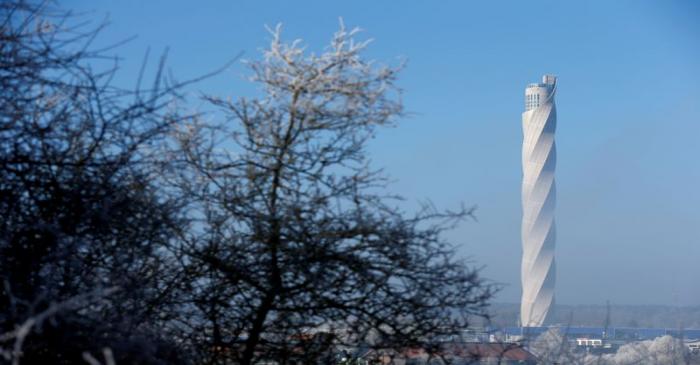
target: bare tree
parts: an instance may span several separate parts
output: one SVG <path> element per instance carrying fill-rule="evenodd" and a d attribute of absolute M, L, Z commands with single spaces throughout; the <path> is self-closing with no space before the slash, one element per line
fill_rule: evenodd
<path fill-rule="evenodd" d="M 114 349 L 118 360 L 131 363 L 169 358 L 164 323 L 173 314 L 165 308 L 177 290 L 177 272 L 174 257 L 166 251 L 179 223 L 178 205 L 152 184 L 156 157 L 152 152 L 179 119 L 171 107 L 180 85 L 166 82 L 159 72 L 152 87 L 126 91 L 112 86 L 116 64 L 101 70 L 95 70 L 96 63 L 105 64 L 107 50 L 91 50 L 91 43 L 102 25 L 92 27 L 48 2 L 14 0 L 0 2 L 0 218 L 0 333 L 11 333 L 15 328 L 51 308 L 99 288 L 116 286 L 119 290 L 98 302 L 87 302 L 68 311 L 55 311 L 23 341 L 24 360 L 28 363 L 80 363 L 83 351 L 97 351 L 106 346 Z"/>
<path fill-rule="evenodd" d="M 342 27 L 333 37 L 329 49 L 320 55 L 307 54 L 299 41 L 283 43 L 278 26 L 263 60 L 249 62 L 253 81 L 260 85 L 261 97 L 230 100 L 206 97 L 219 111 L 209 122 L 196 118 L 178 134 L 181 151 L 178 183 L 195 224 L 182 237 L 183 249 L 191 260 L 190 271 L 198 278 L 192 281 L 194 310 L 188 324 L 198 334 L 205 337 L 209 363 L 249 363 L 272 358 L 279 364 L 330 362 L 332 347 L 343 343 L 379 349 L 401 349 L 416 345 L 438 352 L 435 340 L 468 327 L 470 315 L 482 316 L 494 289 L 456 256 L 455 247 L 442 239 L 442 232 L 472 213 L 469 208 L 443 212 L 426 203 L 418 213 L 410 216 L 399 209 L 394 196 L 385 192 L 386 180 L 380 171 L 369 168 L 365 145 L 379 127 L 390 125 L 403 113 L 395 83 L 398 68 L 380 66 L 361 57 L 368 42 L 354 42 L 357 29 L 349 31 Z"/>
<path fill-rule="evenodd" d="M 318 56 L 306 55 L 298 43 L 283 44 L 278 28 L 263 61 L 250 63 L 255 79 L 263 88 L 259 98 L 230 101 L 206 97 L 219 111 L 211 124 L 196 116 L 182 117 L 175 102 L 182 84 L 164 79 L 160 63 L 153 87 L 141 88 L 142 71 L 136 90 L 126 91 L 111 84 L 117 65 L 97 72 L 93 65 L 105 62 L 105 50 L 90 51 L 97 29 L 76 25 L 73 16 L 46 3 L 14 1 L 0 3 L 0 235 L 0 334 L 16 346 L 4 358 L 29 363 L 100 363 L 93 355 L 102 352 L 106 363 L 186 363 L 193 347 L 203 362 L 249 364 L 263 359 L 281 363 L 333 363 L 333 349 L 341 345 L 362 346 L 388 353 L 419 346 L 439 356 L 439 340 L 468 326 L 471 316 L 482 316 L 494 289 L 455 256 L 455 248 L 443 239 L 441 233 L 472 213 L 469 209 L 441 212 L 428 203 L 412 217 L 400 210 L 393 195 L 385 193 L 386 178 L 368 165 L 365 146 L 378 127 L 389 125 L 403 113 L 394 81 L 399 68 L 381 67 L 360 57 L 367 42 L 353 43 L 354 31 L 339 30 L 328 51 Z M 85 295 L 109 287 L 118 289 L 97 300 L 81 300 Z"/>

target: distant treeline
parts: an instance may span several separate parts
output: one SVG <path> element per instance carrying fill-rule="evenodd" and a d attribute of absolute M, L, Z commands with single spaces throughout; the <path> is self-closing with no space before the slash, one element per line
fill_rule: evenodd
<path fill-rule="evenodd" d="M 652 328 L 700 328 L 700 306 L 679 307 L 656 305 L 615 305 L 611 304 L 609 308 L 605 305 L 556 305 L 549 321 L 552 324 L 556 324 L 576 326 L 605 326 L 607 317 L 610 326 L 621 327 Z M 517 326 L 519 317 L 519 304 L 505 303 L 500 303 L 491 305 L 491 326 Z"/>

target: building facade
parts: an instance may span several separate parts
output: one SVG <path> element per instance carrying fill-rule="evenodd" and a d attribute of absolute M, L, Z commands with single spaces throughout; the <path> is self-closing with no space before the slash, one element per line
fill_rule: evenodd
<path fill-rule="evenodd" d="M 556 110 L 554 98 L 557 87 L 556 76 L 544 75 L 542 82 L 528 85 L 525 91 L 525 111 L 522 115 L 523 132 L 522 161 L 523 176 L 522 185 L 522 204 L 523 212 L 521 229 L 523 253 L 521 271 L 522 291 L 520 323 L 525 327 L 539 327 L 544 323 L 554 301 L 555 273 L 555 227 L 554 216 L 556 193 L 554 176 L 556 161 L 555 133 L 556 125 Z"/>

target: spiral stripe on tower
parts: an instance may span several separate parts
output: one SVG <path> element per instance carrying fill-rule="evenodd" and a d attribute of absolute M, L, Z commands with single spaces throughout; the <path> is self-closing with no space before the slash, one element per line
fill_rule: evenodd
<path fill-rule="evenodd" d="M 555 270 L 554 250 L 555 246 L 555 229 L 554 214 L 556 194 L 554 174 L 556 162 L 556 149 L 554 136 L 556 127 L 556 109 L 554 101 L 556 90 L 556 76 L 544 75 L 542 83 L 531 84 L 526 88 L 525 97 L 526 111 L 522 114 L 523 132 L 522 161 L 523 174 L 522 189 L 522 202 L 523 212 L 521 232 L 523 252 L 521 271 L 522 289 L 521 312 L 521 326 L 526 327 L 538 327 L 543 325 L 554 302 Z"/>

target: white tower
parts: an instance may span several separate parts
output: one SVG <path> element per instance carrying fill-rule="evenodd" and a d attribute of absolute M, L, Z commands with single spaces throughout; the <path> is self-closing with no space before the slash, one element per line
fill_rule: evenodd
<path fill-rule="evenodd" d="M 525 91 L 525 111 L 522 115 L 523 131 L 522 162 L 523 171 L 522 194 L 523 217 L 521 230 L 523 251 L 521 271 L 522 288 L 521 311 L 521 326 L 526 327 L 542 326 L 554 301 L 555 271 L 555 262 L 554 257 L 555 237 L 554 211 L 556 194 L 554 176 L 556 161 L 556 151 L 554 137 L 556 125 L 556 110 L 554 100 L 556 89 L 556 76 L 544 75 L 542 82 L 528 85 Z"/>

